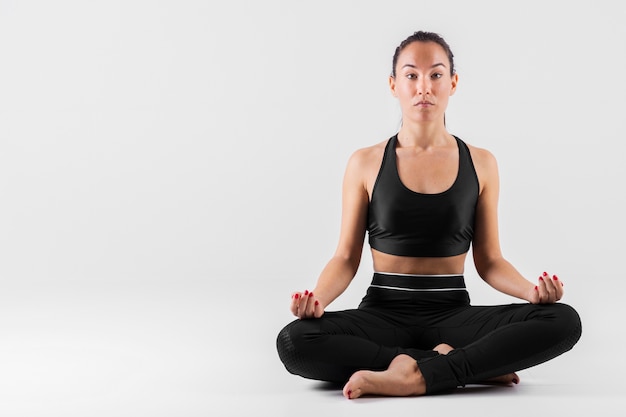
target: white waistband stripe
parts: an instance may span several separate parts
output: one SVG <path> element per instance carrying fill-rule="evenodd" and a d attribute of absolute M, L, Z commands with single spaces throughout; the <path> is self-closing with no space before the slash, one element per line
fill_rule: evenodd
<path fill-rule="evenodd" d="M 421 292 L 436 291 L 466 291 L 466 288 L 446 288 L 424 289 L 417 289 L 411 288 L 395 287 L 391 286 L 375 285 L 373 284 L 369 286 L 377 288 L 394 290 L 409 291 Z"/>
<path fill-rule="evenodd" d="M 398 276 L 419 277 L 435 277 L 433 278 L 442 277 L 459 277 L 464 275 L 462 274 L 443 274 L 439 275 L 417 274 L 409 274 L 397 273 L 379 272 L 375 272 L 375 274 L 386 275 Z"/>

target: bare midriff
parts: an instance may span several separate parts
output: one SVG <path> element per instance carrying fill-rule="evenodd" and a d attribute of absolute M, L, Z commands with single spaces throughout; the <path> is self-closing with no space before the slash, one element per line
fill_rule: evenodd
<path fill-rule="evenodd" d="M 375 272 L 395 273 L 400 274 L 425 275 L 463 274 L 465 261 L 467 253 L 454 256 L 446 257 L 412 257 L 400 256 L 388 254 L 372 249 L 373 267 Z"/>

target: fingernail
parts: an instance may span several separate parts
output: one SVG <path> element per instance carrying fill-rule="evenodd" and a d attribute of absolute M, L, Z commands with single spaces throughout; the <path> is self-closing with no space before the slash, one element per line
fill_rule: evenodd
<path fill-rule="evenodd" d="M 308 290 L 305 290 L 304 294 L 305 296 L 309 294 Z"/>
<path fill-rule="evenodd" d="M 348 392 L 348 397 L 350 400 L 351 396 L 352 391 L 350 389 Z"/>
<path fill-rule="evenodd" d="M 518 379 L 515 378 L 511 381 L 515 384 L 518 384 L 519 380 L 518 382 Z"/>
<path fill-rule="evenodd" d="M 535 286 L 534 289 L 537 290 L 538 290 L 538 286 Z"/>
<path fill-rule="evenodd" d="M 565 284 L 561 281 L 558 281 L 560 282 L 563 287 L 564 285 Z"/>
<path fill-rule="evenodd" d="M 558 278 L 555 274 L 553 277 L 554 280 L 558 280 Z"/>
<path fill-rule="evenodd" d="M 539 277 L 539 280 L 543 281 L 543 278 L 541 277 Z"/>
<path fill-rule="evenodd" d="M 297 292 L 294 296 L 295 299 L 298 299 L 299 298 L 299 294 Z"/>
<path fill-rule="evenodd" d="M 313 296 L 313 292 L 311 292 L 307 294 L 309 295 L 307 296 L 312 297 Z"/>
<path fill-rule="evenodd" d="M 319 305 L 319 301 L 316 300 L 315 302 L 315 306 L 318 306 Z"/>
<path fill-rule="evenodd" d="M 543 276 L 548 276 L 547 272 L 544 271 L 543 274 Z"/>

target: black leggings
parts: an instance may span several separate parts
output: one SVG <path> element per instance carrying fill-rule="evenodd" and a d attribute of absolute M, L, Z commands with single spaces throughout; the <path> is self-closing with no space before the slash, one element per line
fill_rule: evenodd
<path fill-rule="evenodd" d="M 277 338 L 278 355 L 290 373 L 317 380 L 345 383 L 354 372 L 360 370 L 385 370 L 396 356 L 403 353 L 412 356 L 416 360 L 426 382 L 427 394 L 450 389 L 528 368 L 551 359 L 571 349 L 581 336 L 581 322 L 576 310 L 563 303 L 536 305 L 526 303 L 494 306 L 471 306 L 462 276 L 407 276 L 375 273 L 371 284 L 358 309 L 326 313 L 319 319 L 297 319 L 282 329 Z M 441 343 L 447 343 L 455 349 L 448 354 L 441 355 L 431 349 Z"/>

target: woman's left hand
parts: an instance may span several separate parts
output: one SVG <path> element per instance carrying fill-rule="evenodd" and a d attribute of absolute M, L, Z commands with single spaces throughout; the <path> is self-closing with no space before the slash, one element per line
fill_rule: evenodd
<path fill-rule="evenodd" d="M 563 283 L 555 274 L 551 277 L 547 272 L 543 272 L 542 276 L 538 277 L 538 283 L 535 287 L 529 301 L 533 304 L 551 304 L 555 303 L 561 299 L 564 292 L 563 287 Z"/>

